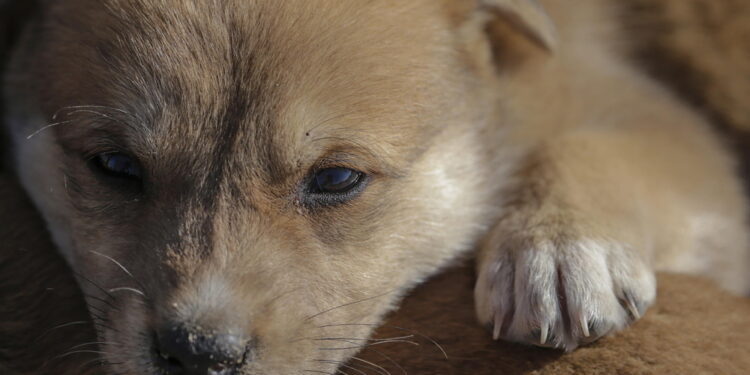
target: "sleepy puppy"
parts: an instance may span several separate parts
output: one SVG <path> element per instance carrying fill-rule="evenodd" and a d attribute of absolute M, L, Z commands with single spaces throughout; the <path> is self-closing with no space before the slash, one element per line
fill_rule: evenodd
<path fill-rule="evenodd" d="M 78 276 L 99 335 L 105 371 L 115 374 L 263 374 L 332 373 L 366 344 L 371 330 L 411 287 L 478 245 L 477 314 L 497 338 L 569 350 L 623 328 L 641 315 L 655 298 L 655 269 L 706 274 L 734 292 L 747 291 L 748 241 L 744 226 L 746 203 L 730 157 L 704 121 L 623 60 L 615 13 L 606 1 L 452 0 L 372 1 L 170 0 L 46 0 L 20 40 L 6 74 L 4 100 L 15 165 L 22 182 L 45 217 L 56 243 Z"/>

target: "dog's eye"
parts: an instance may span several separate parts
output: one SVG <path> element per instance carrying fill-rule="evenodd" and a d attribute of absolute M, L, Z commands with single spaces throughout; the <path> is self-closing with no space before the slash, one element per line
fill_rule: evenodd
<path fill-rule="evenodd" d="M 316 170 L 307 186 L 308 186 L 304 191 L 303 202 L 310 207 L 316 207 L 333 206 L 344 203 L 353 199 L 362 191 L 367 184 L 368 179 L 366 174 L 349 168 L 341 167 L 334 167 Z"/>
<path fill-rule="evenodd" d="M 121 177 L 133 179 L 141 179 L 142 172 L 139 163 L 132 157 L 124 153 L 112 152 L 110 153 L 101 153 L 95 156 L 93 160 L 94 164 L 105 174 L 115 177 Z"/>
<path fill-rule="evenodd" d="M 345 193 L 351 190 L 359 184 L 363 173 L 347 168 L 337 167 L 319 170 L 315 175 L 314 181 L 315 185 L 315 191 L 320 193 L 339 194 Z"/>

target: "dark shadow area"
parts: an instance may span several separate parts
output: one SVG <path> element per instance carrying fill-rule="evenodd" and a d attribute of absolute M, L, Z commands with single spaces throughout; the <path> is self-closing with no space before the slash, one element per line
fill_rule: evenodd
<path fill-rule="evenodd" d="M 44 224 L 14 179 L 5 172 L 0 173 L 0 375 L 33 374 L 38 375 L 87 374 L 83 365 L 95 358 L 90 351 L 64 355 L 73 350 L 76 345 L 96 341 L 93 329 L 84 301 L 70 270 L 61 257 L 54 249 Z M 76 348 L 80 350 L 97 350 L 96 345 Z"/>

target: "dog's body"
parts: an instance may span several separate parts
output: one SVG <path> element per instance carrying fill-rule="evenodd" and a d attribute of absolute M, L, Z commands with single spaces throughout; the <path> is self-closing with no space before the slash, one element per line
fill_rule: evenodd
<path fill-rule="evenodd" d="M 329 373 L 359 349 L 373 327 L 407 289 L 481 242 L 476 297 L 479 320 L 494 327 L 495 337 L 570 349 L 623 327 L 642 314 L 655 297 L 655 269 L 707 274 L 732 291 L 747 292 L 748 240 L 745 230 L 746 203 L 730 157 L 702 119 L 622 59 L 618 43 L 624 40 L 608 2 L 587 0 L 570 4 L 549 0 L 540 7 L 529 1 L 436 1 L 384 2 L 79 0 L 49 3 L 27 31 L 8 73 L 5 97 L 18 174 L 45 217 L 63 254 L 81 277 L 109 364 L 116 373 Z M 349 190 L 332 193 L 315 190 L 321 172 L 357 173 Z M 117 154 L 138 165 L 124 175 L 103 171 L 96 161 Z M 201 358 L 220 353 L 223 360 Z"/>

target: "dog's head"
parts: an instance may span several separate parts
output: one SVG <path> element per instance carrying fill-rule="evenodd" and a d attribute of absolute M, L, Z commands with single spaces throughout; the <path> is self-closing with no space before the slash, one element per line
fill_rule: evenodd
<path fill-rule="evenodd" d="M 368 334 L 404 291 L 470 247 L 495 209 L 488 203 L 501 186 L 503 154 L 496 151 L 501 137 L 486 125 L 497 118 L 498 55 L 498 45 L 508 49 L 514 38 L 488 37 L 496 30 L 520 29 L 530 45 L 552 46 L 551 32 L 533 4 L 526 1 L 327 1 L 168 1 L 80 0 L 47 2 L 23 38 L 9 75 L 6 96 L 17 167 L 26 187 L 46 217 L 55 238 L 78 275 L 100 335 L 105 360 L 120 374 L 248 374 L 329 373 L 367 343 Z"/>

